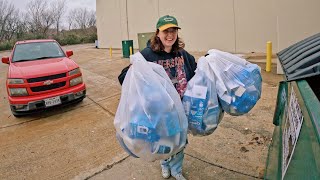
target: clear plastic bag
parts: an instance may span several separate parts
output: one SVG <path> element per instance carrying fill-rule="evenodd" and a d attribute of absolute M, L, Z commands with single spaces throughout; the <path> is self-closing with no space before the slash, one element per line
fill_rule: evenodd
<path fill-rule="evenodd" d="M 222 109 L 219 104 L 216 90 L 215 79 L 214 75 L 205 57 L 201 57 L 198 61 L 196 73 L 192 79 L 188 82 L 187 89 L 183 97 L 183 103 L 188 120 L 188 129 L 191 134 L 197 136 L 204 136 L 212 134 L 217 127 L 223 117 L 223 113 Z"/>
<path fill-rule="evenodd" d="M 215 75 L 216 79 L 216 84 L 218 97 L 224 111 L 231 115 L 237 116 L 242 115 L 249 112 L 254 106 L 260 98 L 261 95 L 262 85 L 261 71 L 259 66 L 251 63 L 239 57 L 226 52 L 218 51 L 220 50 L 208 50 L 208 56 L 206 58 Z"/>
<path fill-rule="evenodd" d="M 164 70 L 160 65 L 146 61 L 139 51 L 130 57 L 131 65 L 129 69 L 122 85 L 122 92 L 119 105 L 116 114 L 114 122 L 115 127 L 118 134 L 122 139 L 125 146 L 125 150 L 139 157 L 148 161 L 153 161 L 162 159 L 166 159 L 180 151 L 185 146 L 187 135 L 187 119 L 179 96 L 171 81 Z"/>

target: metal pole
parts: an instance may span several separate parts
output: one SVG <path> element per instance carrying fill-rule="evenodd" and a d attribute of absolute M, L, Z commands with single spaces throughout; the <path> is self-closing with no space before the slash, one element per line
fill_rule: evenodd
<path fill-rule="evenodd" d="M 266 66 L 266 72 L 270 72 L 271 70 L 272 55 L 272 43 L 273 42 L 269 41 L 267 43 L 267 51 Z"/>

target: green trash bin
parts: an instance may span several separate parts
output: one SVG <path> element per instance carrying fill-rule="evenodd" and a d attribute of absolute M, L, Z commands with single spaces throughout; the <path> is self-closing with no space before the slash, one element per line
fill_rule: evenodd
<path fill-rule="evenodd" d="M 132 49 L 132 54 L 134 53 L 133 46 L 133 40 L 123 40 L 122 43 L 122 47 L 123 57 L 125 58 L 129 58 L 130 56 L 130 46 Z"/>
<path fill-rule="evenodd" d="M 320 44 L 320 33 L 297 43 L 278 53 L 279 60 L 285 73 L 285 80 L 279 84 L 277 99 L 273 122 L 276 125 L 273 133 L 272 142 L 269 148 L 265 174 L 264 179 L 283 179 L 287 180 L 314 179 L 320 179 L 320 83 L 320 66 L 319 62 L 320 54 L 320 48 L 316 49 L 314 47 Z"/>
<path fill-rule="evenodd" d="M 313 84 L 311 79 L 316 78 L 319 82 L 320 76 L 301 80 L 286 82 L 281 82 L 279 88 L 276 109 L 274 117 L 274 123 L 276 126 L 273 133 L 272 142 L 269 148 L 266 171 L 265 175 L 265 179 L 286 179 L 290 180 L 311 179 L 320 179 L 320 120 L 320 104 L 319 100 L 314 92 L 320 89 L 319 86 L 313 89 L 316 84 Z"/>

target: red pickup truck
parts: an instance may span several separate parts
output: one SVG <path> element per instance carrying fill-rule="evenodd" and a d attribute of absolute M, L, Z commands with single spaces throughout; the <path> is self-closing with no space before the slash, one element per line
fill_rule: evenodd
<path fill-rule="evenodd" d="M 19 41 L 15 44 L 10 57 L 2 57 L 2 63 L 9 64 L 6 85 L 11 111 L 14 116 L 19 116 L 29 114 L 39 110 L 59 105 L 83 100 L 86 95 L 86 88 L 82 78 L 82 74 L 78 65 L 72 60 L 69 57 L 73 55 L 73 51 L 68 51 L 64 52 L 59 44 L 54 40 L 29 40 L 25 41 Z"/>

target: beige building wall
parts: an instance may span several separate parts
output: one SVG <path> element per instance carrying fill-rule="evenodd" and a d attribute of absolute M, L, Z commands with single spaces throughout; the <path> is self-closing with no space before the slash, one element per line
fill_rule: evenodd
<path fill-rule="evenodd" d="M 320 6 L 320 0 L 307 0 L 303 1 L 299 0 L 272 0 L 268 1 L 260 0 L 204 0 L 200 1 L 192 0 L 97 0 L 97 20 L 99 48 L 108 48 L 111 46 L 115 48 L 121 48 L 121 41 L 130 39 L 134 41 L 134 48 L 137 49 L 138 45 L 137 33 L 150 32 L 154 32 L 157 20 L 160 17 L 167 14 L 173 15 L 178 19 L 179 25 L 182 28 L 179 34 L 186 43 L 186 49 L 190 51 L 206 51 L 213 48 L 231 52 L 265 52 L 267 41 L 273 41 L 273 51 L 277 52 L 285 48 L 294 43 L 320 31 L 320 21 L 316 19 L 320 16 L 320 12 L 318 9 Z"/>
<path fill-rule="evenodd" d="M 181 35 L 186 45 L 186 50 L 199 51 L 206 51 L 213 48 L 228 51 L 235 52 L 235 40 L 234 25 L 233 4 L 233 0 L 203 0 L 199 1 L 195 0 L 173 0 L 175 1 L 167 0 L 160 0 L 159 2 L 160 16 L 167 15 L 165 14 L 173 15 L 177 18 L 179 25 L 182 29 L 181 30 Z"/>
<path fill-rule="evenodd" d="M 154 28 L 159 16 L 158 11 L 159 11 L 158 4 L 158 0 L 128 0 L 128 18 L 129 34 L 129 38 L 134 40 L 134 46 L 138 49 L 137 33 L 152 32 L 156 29 Z"/>
<path fill-rule="evenodd" d="M 102 48 L 109 48 L 110 46 L 117 47 L 121 47 L 121 42 L 122 41 L 118 42 L 125 37 L 121 33 L 127 28 L 122 25 L 121 12 L 120 4 L 118 0 L 97 0 L 96 5 L 97 26 L 98 42 L 98 46 Z"/>
<path fill-rule="evenodd" d="M 278 37 L 279 51 L 305 38 L 320 32 L 320 0 L 282 0 L 278 2 L 277 10 L 278 20 Z"/>
<path fill-rule="evenodd" d="M 236 36 L 235 40 L 236 46 L 236 52 L 266 52 L 266 42 L 269 41 L 273 42 L 273 49 L 277 49 L 277 29 L 276 16 L 273 2 L 278 0 L 271 0 L 267 1 L 259 0 L 239 0 L 241 1 L 234 0 L 235 22 L 235 32 Z"/>

